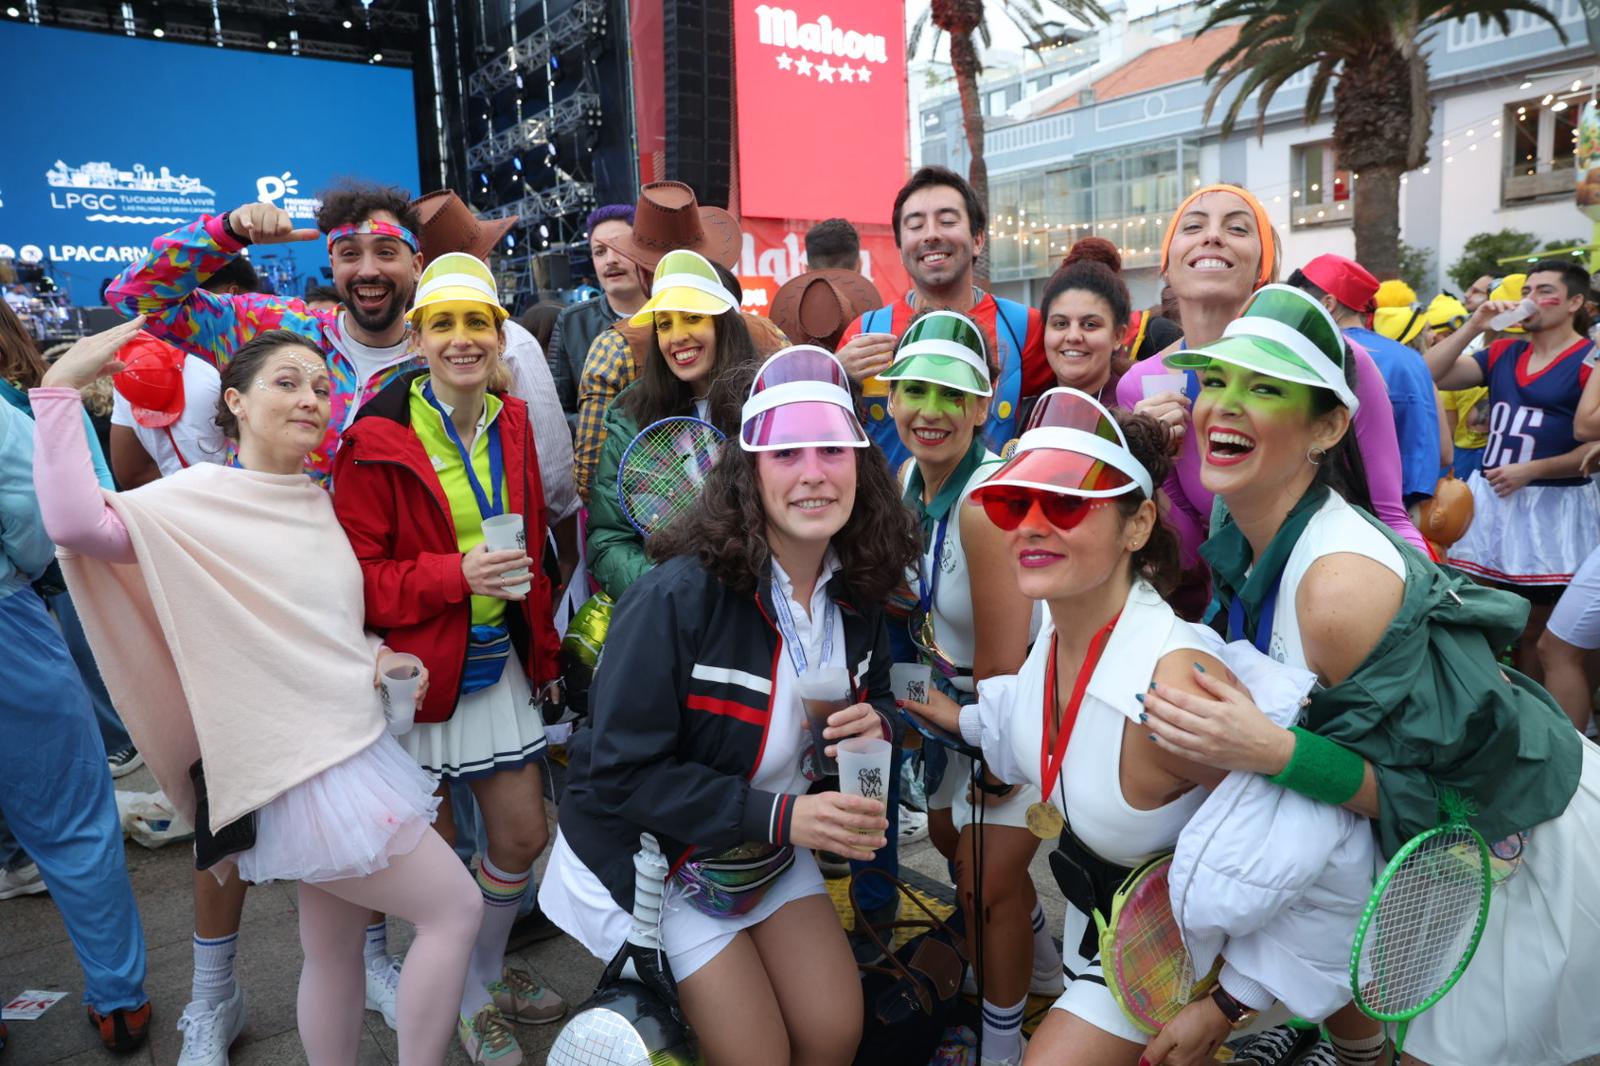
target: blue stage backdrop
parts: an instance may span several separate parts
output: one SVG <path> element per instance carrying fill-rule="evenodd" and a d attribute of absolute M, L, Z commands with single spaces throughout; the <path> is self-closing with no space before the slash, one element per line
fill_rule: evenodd
<path fill-rule="evenodd" d="M 0 163 L 0 257 L 42 262 L 79 305 L 97 304 L 99 283 L 146 253 L 150 239 L 181 224 L 261 199 L 277 203 L 302 226 L 311 226 L 319 191 L 339 176 L 353 175 L 415 190 L 419 172 L 411 72 L 404 70 L 39 27 L 8 21 L 0 24 L 0 54 L 13 95 Z M 254 248 L 251 261 L 278 292 L 297 296 L 308 282 L 322 282 L 328 254 L 319 241 Z"/>

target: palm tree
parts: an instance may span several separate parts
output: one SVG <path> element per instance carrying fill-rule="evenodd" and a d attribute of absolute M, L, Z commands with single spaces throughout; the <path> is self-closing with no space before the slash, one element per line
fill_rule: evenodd
<path fill-rule="evenodd" d="M 1399 276 L 1399 191 L 1401 175 L 1428 163 L 1427 143 L 1431 135 L 1428 62 L 1423 52 L 1429 34 L 1448 22 L 1473 18 L 1509 33 L 1512 12 L 1529 12 L 1547 21 L 1567 40 L 1556 16 L 1535 0 L 1201 0 L 1202 6 L 1214 6 L 1201 33 L 1225 23 L 1242 22 L 1237 40 L 1207 68 L 1206 79 L 1214 82 L 1205 107 L 1206 121 L 1225 87 L 1237 82 L 1239 87 L 1220 124 L 1224 136 L 1231 132 L 1250 94 L 1259 90 L 1257 131 L 1264 130 L 1266 110 L 1275 92 L 1294 74 L 1313 68 L 1303 118 L 1308 125 L 1321 117 L 1330 83 L 1333 87 L 1334 146 L 1338 161 L 1360 177 L 1353 217 L 1357 259 L 1379 278 Z"/>
<path fill-rule="evenodd" d="M 983 67 L 974 35 L 987 47 L 992 42 L 983 0 L 930 0 L 930 5 L 917 16 L 908 35 L 907 57 L 913 57 L 930 20 L 936 28 L 931 50 L 937 51 L 939 32 L 949 33 L 951 62 L 957 85 L 970 161 L 968 179 L 981 203 L 988 204 L 987 173 L 984 151 L 984 121 L 977 81 Z M 1092 17 L 1103 21 L 1107 15 L 1096 0 L 1000 0 L 999 9 L 1029 42 L 1040 42 L 1052 35 L 1046 23 L 1056 10 L 1085 21 Z M 987 251 L 983 269 L 986 274 Z"/>

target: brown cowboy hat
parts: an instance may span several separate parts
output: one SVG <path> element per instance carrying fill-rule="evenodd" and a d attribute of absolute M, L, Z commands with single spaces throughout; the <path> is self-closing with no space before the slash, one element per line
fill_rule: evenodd
<path fill-rule="evenodd" d="M 448 252 L 464 252 L 485 261 L 497 244 L 520 220 L 515 216 L 499 219 L 480 220 L 454 190 L 444 189 L 421 196 L 410 204 L 420 217 L 421 231 L 418 235 L 425 264 Z"/>
<path fill-rule="evenodd" d="M 660 259 L 668 252 L 680 249 L 695 251 L 711 261 L 732 270 L 736 267 L 742 250 L 742 233 L 737 219 L 724 208 L 699 206 L 694 190 L 686 184 L 674 180 L 646 184 L 641 190 L 631 233 L 612 242 L 617 251 L 644 269 L 653 271 Z"/>
<path fill-rule="evenodd" d="M 826 269 L 804 273 L 793 278 L 776 292 L 770 312 L 770 318 L 794 344 L 818 344 L 833 351 L 844 330 L 862 314 L 883 306 L 884 300 L 871 281 L 856 271 L 844 269 Z"/>

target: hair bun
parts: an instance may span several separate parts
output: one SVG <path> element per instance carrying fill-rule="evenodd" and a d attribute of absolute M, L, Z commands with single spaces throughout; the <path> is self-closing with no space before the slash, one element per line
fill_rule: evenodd
<path fill-rule="evenodd" d="M 1085 261 L 1101 263 L 1112 271 L 1120 274 L 1122 267 L 1122 259 L 1115 245 L 1108 240 L 1095 236 L 1088 236 L 1080 239 L 1072 245 L 1062 263 L 1063 268 Z"/>

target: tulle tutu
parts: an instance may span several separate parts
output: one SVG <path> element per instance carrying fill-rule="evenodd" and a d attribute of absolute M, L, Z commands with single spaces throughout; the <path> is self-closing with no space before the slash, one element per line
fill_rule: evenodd
<path fill-rule="evenodd" d="M 256 883 L 273 880 L 316 882 L 362 877 L 386 868 L 392 857 L 412 852 L 433 822 L 440 799 L 434 795 L 436 778 L 422 770 L 391 735 L 384 733 L 377 741 L 355 755 L 281 794 L 256 812 L 257 834 L 255 846 L 236 857 L 241 879 Z"/>
<path fill-rule="evenodd" d="M 1449 562 L 1473 576 L 1504 584 L 1560 586 L 1569 583 L 1579 566 L 1600 541 L 1600 490 L 1592 483 L 1573 486 L 1528 485 L 1504 498 L 1498 497 L 1481 472 L 1474 472 L 1468 480 L 1474 499 L 1474 517 L 1464 537 L 1449 550 Z"/>

